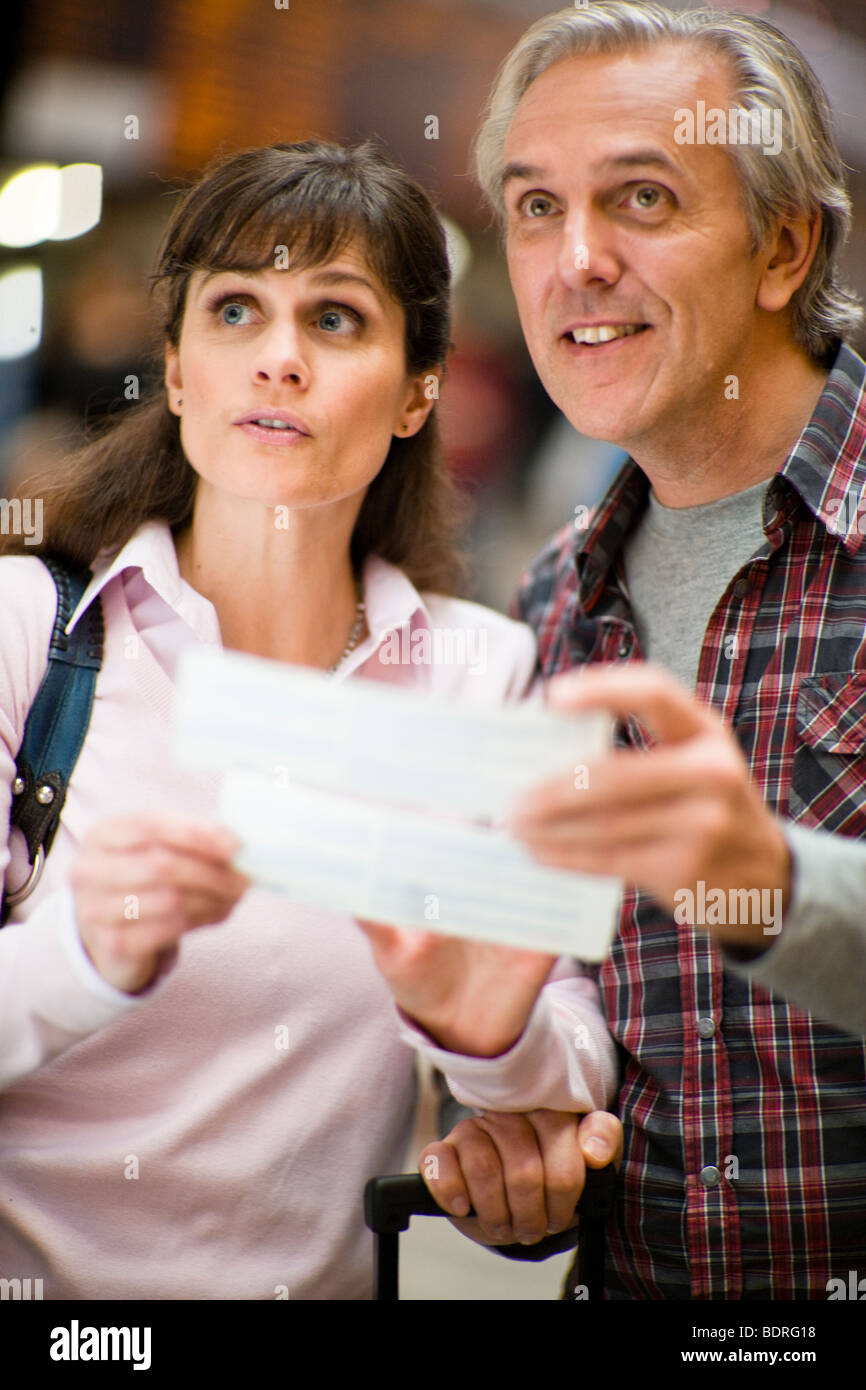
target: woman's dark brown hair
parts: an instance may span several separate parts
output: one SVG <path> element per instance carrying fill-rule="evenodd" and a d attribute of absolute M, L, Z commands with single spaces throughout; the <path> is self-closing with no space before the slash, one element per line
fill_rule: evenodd
<path fill-rule="evenodd" d="M 197 270 L 260 270 L 287 262 L 293 270 L 326 263 L 356 237 L 372 270 L 405 313 L 406 371 L 413 376 L 445 363 L 450 329 L 450 273 L 443 227 L 427 194 L 372 144 L 348 148 L 318 140 L 246 150 L 215 161 L 175 207 L 158 255 L 153 289 L 160 309 L 160 362 L 165 341 L 178 346 L 190 276 Z M 43 498 L 43 536 L 40 546 L 24 545 L 21 536 L 0 537 L 1 553 L 51 553 L 88 567 L 100 551 L 116 553 L 145 521 L 163 520 L 177 532 L 191 520 L 197 477 L 179 445 L 179 423 L 160 388 L 132 407 L 50 474 L 26 481 L 17 494 Z M 418 588 L 455 593 L 465 574 L 456 543 L 465 515 L 465 501 L 451 477 L 441 451 L 434 408 L 420 432 L 406 440 L 394 438 L 383 467 L 369 487 L 352 537 L 352 558 L 357 570 L 371 552 L 402 568 Z"/>

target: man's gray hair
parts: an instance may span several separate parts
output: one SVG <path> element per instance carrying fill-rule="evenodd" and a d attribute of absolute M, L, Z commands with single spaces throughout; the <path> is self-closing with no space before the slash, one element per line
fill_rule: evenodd
<path fill-rule="evenodd" d="M 479 182 L 501 220 L 504 215 L 502 184 L 505 139 L 517 106 L 532 82 L 554 63 L 569 57 L 643 49 L 666 42 L 692 42 L 726 56 L 734 73 L 731 105 L 751 114 L 756 129 L 763 113 L 781 112 L 782 145 L 778 154 L 766 155 L 759 143 L 732 143 L 728 150 L 738 169 L 753 255 L 766 242 L 774 219 L 785 212 L 822 213 L 821 238 L 806 278 L 790 302 L 795 340 L 816 360 L 829 362 L 837 338 L 849 337 L 864 320 L 859 299 L 841 278 L 839 260 L 851 226 L 851 205 L 845 182 L 845 168 L 836 143 L 829 101 L 816 75 L 793 42 L 772 25 L 754 16 L 709 8 L 675 12 L 658 3 L 635 4 L 627 0 L 592 0 L 589 6 L 566 9 L 542 18 L 524 34 L 500 68 L 474 148 Z"/>

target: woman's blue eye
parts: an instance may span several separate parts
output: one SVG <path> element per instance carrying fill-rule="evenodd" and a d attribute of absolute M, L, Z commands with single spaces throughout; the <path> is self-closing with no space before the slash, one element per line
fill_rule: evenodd
<path fill-rule="evenodd" d="M 234 325 L 243 321 L 241 317 L 244 313 L 248 312 L 249 307 L 237 302 L 230 302 L 222 306 L 220 313 L 222 318 L 225 323 Z"/>
<path fill-rule="evenodd" d="M 329 332 L 338 330 L 346 319 L 346 315 L 340 311 L 334 310 L 324 311 L 320 316 L 319 323 Z"/>

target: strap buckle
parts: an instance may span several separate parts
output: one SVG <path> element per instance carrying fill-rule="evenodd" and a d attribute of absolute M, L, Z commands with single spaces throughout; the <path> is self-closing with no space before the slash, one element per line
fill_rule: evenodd
<path fill-rule="evenodd" d="M 44 849 L 41 844 L 37 849 L 35 858 L 29 876 L 23 885 L 14 891 L 5 891 L 5 902 L 11 907 L 15 907 L 32 893 L 40 880 L 46 857 Z"/>

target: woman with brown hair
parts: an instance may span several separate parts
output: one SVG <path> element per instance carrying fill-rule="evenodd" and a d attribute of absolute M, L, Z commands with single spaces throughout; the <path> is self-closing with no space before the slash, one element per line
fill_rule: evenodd
<path fill-rule="evenodd" d="M 55 843 L 34 893 L 17 903 L 0 938 L 0 1268 L 5 1276 L 42 1279 L 45 1298 L 345 1298 L 369 1296 L 368 1246 L 359 1206 L 365 1177 L 400 1167 L 413 1118 L 414 1071 L 389 994 L 358 924 L 253 888 L 230 864 L 238 844 L 216 824 L 216 779 L 179 772 L 169 754 L 176 664 L 185 647 L 203 641 L 348 677 L 397 681 L 493 702 L 521 697 L 534 674 L 534 643 L 526 627 L 451 596 L 461 568 L 453 545 L 459 508 L 437 444 L 434 404 L 448 344 L 448 265 L 442 225 L 425 194 L 376 150 L 308 142 L 243 152 L 217 164 L 181 200 L 165 235 L 156 273 L 165 348 L 165 393 L 136 407 L 38 490 L 44 506 L 43 552 L 88 568 L 93 575 L 66 630 L 99 598 L 105 618 L 105 653 L 87 736 L 69 786 Z M 45 668 L 56 603 L 53 579 L 29 548 L 7 542 L 0 566 L 0 784 L 8 808 L 23 726 Z M 613 1082 L 613 1060 L 590 981 L 574 977 L 546 987 L 590 1038 L 567 1110 L 601 1108 Z M 386 637 L 405 626 L 484 629 L 486 673 L 381 661 Z M 551 958 L 510 952 L 528 999 L 542 991 Z M 2 861 L 8 892 L 27 877 L 17 830 Z M 532 1101 L 555 1108 L 562 1086 Z"/>

